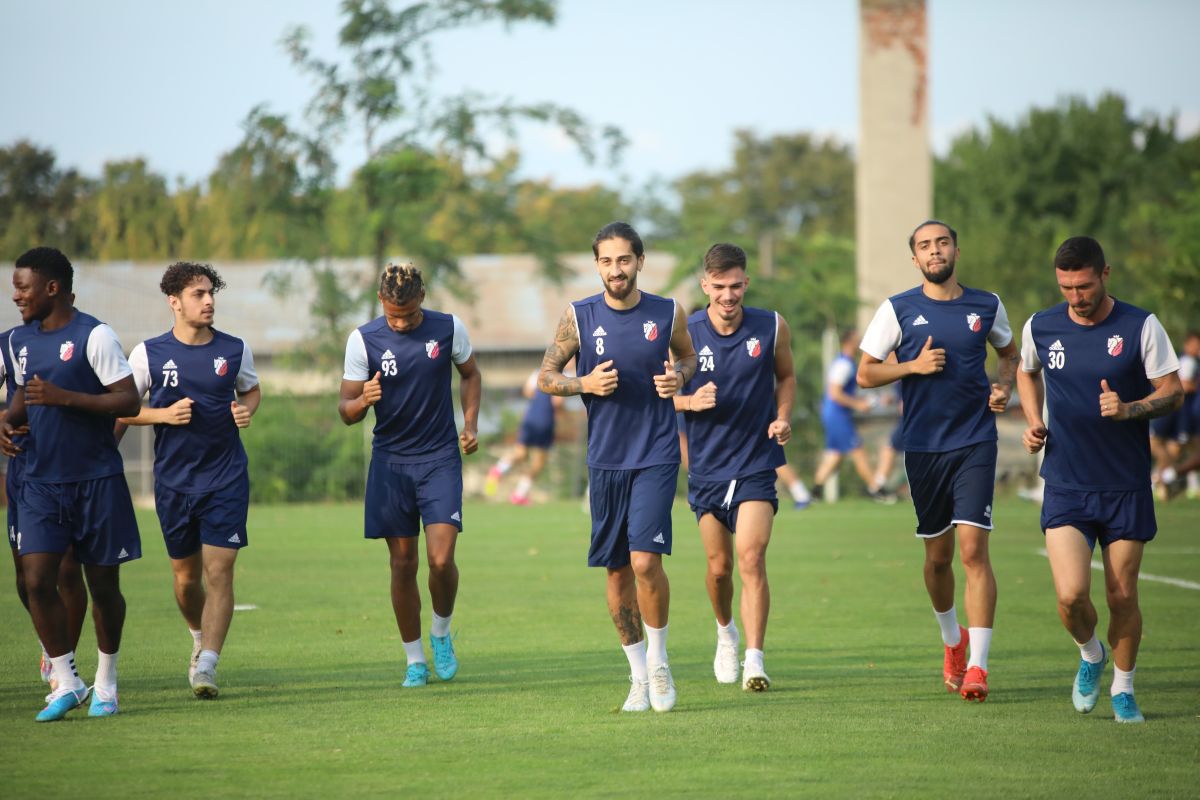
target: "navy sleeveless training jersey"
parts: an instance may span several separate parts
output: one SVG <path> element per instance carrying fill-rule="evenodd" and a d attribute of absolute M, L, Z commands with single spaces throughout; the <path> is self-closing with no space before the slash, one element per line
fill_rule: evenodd
<path fill-rule="evenodd" d="M 376 422 L 373 431 L 373 456 L 385 458 L 389 463 L 420 463 L 458 456 L 458 444 L 451 390 L 451 363 L 464 364 L 472 353 L 463 325 L 454 315 L 423 309 L 423 320 L 415 329 L 401 333 L 392 330 L 383 315 L 351 332 L 347 346 L 344 378 L 348 380 L 368 380 L 380 373 L 383 397 L 373 406 Z"/>
<path fill-rule="evenodd" d="M 680 463 L 680 453 L 672 399 L 659 398 L 652 376 L 665 373 L 664 361 L 672 361 L 670 347 L 675 311 L 675 300 L 642 292 L 638 305 L 625 311 L 610 308 L 601 293 L 572 303 L 579 335 L 578 376 L 589 375 L 598 364 L 612 359 L 612 369 L 618 370 L 618 385 L 615 393 L 603 397 L 590 394 L 582 394 L 588 417 L 588 466 L 602 469 L 621 470 Z"/>
<path fill-rule="evenodd" d="M 904 409 L 902 421 L 902 441 L 906 452 L 947 452 L 998 438 L 994 415 L 989 409 L 990 383 L 986 370 L 987 343 L 1001 349 L 1013 340 L 1005 308 L 996 294 L 962 286 L 963 293 L 955 300 L 941 301 L 927 297 L 920 286 L 888 298 L 878 309 L 862 339 L 861 350 L 882 361 L 894 350 L 900 363 L 914 360 L 924 347 L 928 337 L 933 336 L 932 347 L 946 349 L 944 371 L 928 375 L 913 375 L 903 378 L 901 390 Z"/>
<path fill-rule="evenodd" d="M 107 392 L 105 387 L 131 375 L 132 371 L 111 328 L 90 315 L 75 310 L 69 324 L 55 331 L 43 332 L 39 321 L 14 328 L 10 336 L 9 348 L 16 367 L 16 381 L 21 385 L 36 376 L 66 390 L 98 395 Z M 26 405 L 31 435 L 27 441 L 25 481 L 39 483 L 69 483 L 106 477 L 123 473 L 123 464 L 113 431 L 114 417 L 60 406 Z"/>
<path fill-rule="evenodd" d="M 241 477 L 247 470 L 247 457 L 230 407 L 239 392 L 246 392 L 258 385 L 251 353 L 243 340 L 213 329 L 213 340 L 200 346 L 181 343 L 171 331 L 136 345 L 129 358 L 140 396 L 149 390 L 148 407 L 165 408 L 186 397 L 193 400 L 191 422 L 183 426 L 155 424 L 155 481 L 175 491 L 187 494 L 207 493 L 223 488 Z"/>
<path fill-rule="evenodd" d="M 1150 380 L 1178 370 L 1179 364 L 1165 331 L 1152 313 L 1117 300 L 1111 312 L 1099 325 L 1085 326 L 1071 320 L 1066 302 L 1032 315 L 1025 327 L 1022 345 L 1022 368 L 1029 373 L 1041 368 L 1046 388 L 1048 434 L 1041 474 L 1049 486 L 1086 491 L 1125 491 L 1149 488 L 1151 475 L 1148 419 L 1115 421 L 1102 417 L 1099 404 L 1102 378 L 1124 403 L 1142 399 L 1154 391 Z"/>
<path fill-rule="evenodd" d="M 14 363 L 9 348 L 10 337 L 16 327 L 0 334 L 0 350 L 2 350 L 2 362 L 0 366 L 3 370 L 3 379 L 6 391 L 7 402 L 10 406 L 17 386 Z M 15 468 L 19 470 L 23 465 L 25 457 L 24 449 L 27 437 L 23 435 L 12 436 L 12 441 L 17 447 L 22 448 L 21 452 L 11 458 L 10 469 Z"/>
<path fill-rule="evenodd" d="M 745 306 L 742 324 L 730 335 L 720 335 L 713 328 L 706 309 L 699 310 L 688 319 L 688 329 L 698 356 L 698 370 L 684 388 L 684 394 L 692 394 L 711 380 L 717 387 L 717 404 L 714 408 L 698 412 L 685 412 L 689 454 L 689 476 L 699 481 L 727 481 L 774 469 L 786 462 L 783 447 L 767 436 L 767 428 L 777 415 L 775 396 L 775 347 L 778 324 L 775 312 Z"/>

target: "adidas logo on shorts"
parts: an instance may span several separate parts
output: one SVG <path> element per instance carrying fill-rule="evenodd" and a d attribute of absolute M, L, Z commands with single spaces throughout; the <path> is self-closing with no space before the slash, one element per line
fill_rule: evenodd
<path fill-rule="evenodd" d="M 228 542 L 240 544 L 241 540 L 238 533 L 234 533 L 231 537 L 228 538 Z"/>
<path fill-rule="evenodd" d="M 128 558 L 129 554 L 125 548 L 122 548 L 119 553 L 118 556 L 119 559 Z"/>
<path fill-rule="evenodd" d="M 457 522 L 461 522 L 461 514 L 458 510 L 451 515 L 450 519 Z"/>
<path fill-rule="evenodd" d="M 655 536 L 652 541 L 661 544 L 665 544 L 665 539 L 663 534 L 660 530 Z"/>

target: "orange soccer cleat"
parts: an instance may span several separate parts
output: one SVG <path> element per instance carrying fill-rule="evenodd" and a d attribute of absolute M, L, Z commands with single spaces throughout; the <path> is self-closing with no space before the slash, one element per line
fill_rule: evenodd
<path fill-rule="evenodd" d="M 987 681 L 987 672 L 980 667 L 974 666 L 968 669 L 962 684 L 961 694 L 965 701 L 975 700 L 981 702 L 985 701 L 989 692 Z"/>
<path fill-rule="evenodd" d="M 945 646 L 943 674 L 945 687 L 949 693 L 956 693 L 962 687 L 964 676 L 967 670 L 967 650 L 969 638 L 967 629 L 960 626 L 960 643 L 953 647 Z"/>

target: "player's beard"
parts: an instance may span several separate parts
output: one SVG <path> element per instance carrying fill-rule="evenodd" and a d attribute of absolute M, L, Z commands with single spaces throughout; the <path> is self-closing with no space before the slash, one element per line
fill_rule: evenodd
<path fill-rule="evenodd" d="M 944 283 L 954 274 L 955 260 L 952 258 L 946 258 L 944 264 L 937 268 L 922 266 L 921 270 L 926 280 L 931 283 L 940 285 Z"/>
<path fill-rule="evenodd" d="M 636 287 L 636 274 L 627 278 L 624 282 L 623 286 L 615 290 L 609 280 L 605 279 L 605 287 L 607 294 L 615 300 L 622 301 L 629 297 Z"/>

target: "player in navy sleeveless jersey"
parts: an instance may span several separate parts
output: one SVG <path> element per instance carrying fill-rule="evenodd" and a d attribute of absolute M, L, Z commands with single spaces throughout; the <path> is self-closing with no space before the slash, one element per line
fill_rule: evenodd
<path fill-rule="evenodd" d="M 718 683 L 737 683 L 739 632 L 732 614 L 734 533 L 742 582 L 740 609 L 747 640 L 741 686 L 747 691 L 765 691 L 771 684 L 764 667 L 763 650 L 770 600 L 765 558 L 778 505 L 775 487 L 776 469 L 785 462 L 783 446 L 791 437 L 790 417 L 796 391 L 789 328 L 778 313 L 742 305 L 748 284 L 745 252 L 735 244 L 713 244 L 704 257 L 701 286 L 710 303 L 688 319 L 688 330 L 698 354 L 698 370 L 673 402 L 685 415 L 689 453 L 688 486 L 690 506 L 696 515 L 707 558 L 706 586 L 716 619 L 717 641 L 713 667 Z"/>
<path fill-rule="evenodd" d="M 956 232 L 943 222 L 930 220 L 918 226 L 908 240 L 913 262 L 923 275 L 922 285 L 889 298 L 878 309 L 862 340 L 858 384 L 868 388 L 900 381 L 904 411 L 901 436 L 907 475 L 918 521 L 916 533 L 925 544 L 924 578 L 944 642 L 943 679 L 948 692 L 960 692 L 964 699 L 984 701 L 988 695 L 987 670 L 997 591 L 988 551 L 997 450 L 996 415 L 1007 408 L 1019 358 L 1004 307 L 997 295 L 960 285 L 954 272 L 959 251 Z M 970 631 L 960 627 L 956 613 L 953 562 L 956 535 L 966 576 L 965 601 Z M 999 353 L 999 381 L 990 385 L 985 365 L 989 343 Z"/>
<path fill-rule="evenodd" d="M 462 454 L 477 451 L 477 426 L 481 395 L 481 378 L 464 325 L 455 316 L 421 308 L 425 295 L 421 271 L 410 264 L 388 265 L 382 275 L 378 294 L 384 314 L 352 332 L 348 338 L 338 411 L 347 426 L 363 421 L 369 409 L 374 409 L 373 447 L 365 500 L 365 537 L 385 539 L 390 553 L 392 603 L 407 659 L 405 687 L 426 686 L 429 673 L 421 639 L 420 596 L 417 580 L 419 532 L 424 524 L 432 610 L 431 641 L 435 671 L 440 679 L 450 681 L 459 669 L 449 631 L 460 577 L 454 557 L 458 535 L 462 529 Z M 451 391 L 451 364 L 460 375 L 460 400 L 465 424 L 461 433 L 456 430 Z"/>
<path fill-rule="evenodd" d="M 695 371 L 696 360 L 682 307 L 674 301 L 638 290 L 637 278 L 644 265 L 644 245 L 635 230 L 624 222 L 613 222 L 599 231 L 593 243 L 593 255 L 605 291 L 568 305 L 559 322 L 555 339 L 545 353 L 538 385 L 546 393 L 560 396 L 581 395 L 588 415 L 589 499 L 593 525 L 587 564 L 607 569 L 606 591 L 609 609 L 631 668 L 631 687 L 623 711 L 669 711 L 675 704 L 676 692 L 666 653 L 670 587 L 661 557 L 671 552 L 671 509 L 681 460 L 673 398 Z M 577 377 L 563 375 L 564 366 L 577 356 Z"/>
<path fill-rule="evenodd" d="M 1098 541 L 1102 549 L 1110 621 L 1107 635 L 1115 670 L 1110 693 L 1117 722 L 1144 722 L 1134 696 L 1133 680 L 1142 627 L 1137 584 L 1145 544 L 1157 531 L 1153 505 L 1148 420 L 1178 410 L 1183 397 L 1178 360 L 1165 331 L 1152 313 L 1113 298 L 1105 289 L 1110 270 L 1099 242 L 1089 237 L 1071 237 L 1059 247 L 1054 260 L 1057 281 L 1065 302 L 1033 315 L 1025 324 L 1022 339 L 1022 370 L 1018 378 L 1027 427 L 1022 440 L 1028 452 L 1046 451 L 1041 471 L 1045 484 L 1041 520 L 1062 622 L 1080 649 L 1081 659 L 1071 694 L 1076 710 L 1087 714 L 1095 707 L 1108 654 L 1096 636 L 1097 614 L 1090 598 L 1092 552 Z M 1048 406 L 1048 420 L 1042 417 L 1043 401 Z"/>
<path fill-rule="evenodd" d="M 91 594 L 99 657 L 90 716 L 107 716 L 117 713 L 117 662 L 126 608 L 119 586 L 120 564 L 141 556 L 137 524 L 113 430 L 114 417 L 137 414 L 140 405 L 130 368 L 112 329 L 73 307 L 73 267 L 60 251 L 44 246 L 25 252 L 16 262 L 13 298 L 26 324 L 11 333 L 8 346 L 17 384 L 4 433 L 29 422 L 24 483 L 19 500 L 20 527 L 17 544 L 35 626 L 51 660 L 56 685 L 37 721 L 56 721 L 85 700 L 90 690 L 78 676 L 64 607 L 57 587 L 59 566 L 69 546 L 83 567 Z"/>
<path fill-rule="evenodd" d="M 172 330 L 136 345 L 129 357 L 139 395 L 150 394 L 137 417 L 122 419 L 120 425 L 153 425 L 155 438 L 155 504 L 172 567 L 175 598 L 193 639 L 188 669 L 189 683 L 196 697 L 206 699 L 217 697 L 216 667 L 234 612 L 233 576 L 238 550 L 248 544 L 247 525 L 249 486 L 246 454 L 239 435 L 259 407 L 261 395 L 250 349 L 242 340 L 214 329 L 215 296 L 226 284 L 210 265 L 180 262 L 168 266 L 159 284 L 175 319 Z"/>
<path fill-rule="evenodd" d="M 514 505 L 527 505 L 531 504 L 530 493 L 534 482 L 544 469 L 555 437 L 555 411 L 562 406 L 562 398 L 548 395 L 540 390 L 537 385 L 538 371 L 533 371 L 522 388 L 522 394 L 529 401 L 521 422 L 515 447 L 488 470 L 484 490 L 485 496 L 492 497 L 497 493 L 501 479 L 516 466 L 528 463 L 509 499 Z"/>
<path fill-rule="evenodd" d="M 23 448 L 27 427 L 23 426 L 19 431 L 14 431 L 10 441 L 12 449 L 5 474 L 5 486 L 7 501 L 7 534 L 13 558 L 17 593 L 22 604 L 28 612 L 29 602 L 17 546 L 18 532 L 20 528 L 18 503 L 22 488 L 25 459 Z M 86 616 L 87 604 L 87 591 L 83 581 L 82 570 L 69 547 L 63 554 L 58 577 L 58 591 L 66 610 L 70 643 L 74 650 L 77 646 Z M 9 348 L 11 329 L 0 334 L 0 377 L 6 388 L 6 396 L 11 401 L 15 394 L 17 386 Z M 43 682 L 49 683 L 52 693 L 58 684 L 53 677 L 49 655 L 39 642 L 41 653 L 39 671 Z M 1 425 L 8 410 L 0 413 Z"/>

